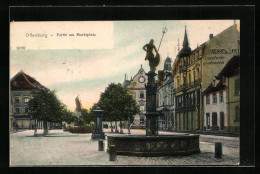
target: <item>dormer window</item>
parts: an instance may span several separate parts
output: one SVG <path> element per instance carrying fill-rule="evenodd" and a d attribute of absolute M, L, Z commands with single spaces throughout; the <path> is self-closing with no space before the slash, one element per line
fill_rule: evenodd
<path fill-rule="evenodd" d="M 14 81 L 13 83 L 15 87 L 18 87 L 19 86 L 17 81 Z"/>

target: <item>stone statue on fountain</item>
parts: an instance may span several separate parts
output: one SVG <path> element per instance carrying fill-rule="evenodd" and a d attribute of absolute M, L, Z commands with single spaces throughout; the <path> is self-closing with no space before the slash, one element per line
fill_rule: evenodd
<path fill-rule="evenodd" d="M 149 44 L 144 45 L 143 48 L 146 52 L 147 53 L 145 59 L 149 61 L 150 71 L 146 74 L 148 77 L 148 82 L 146 86 L 145 84 L 146 92 L 146 135 L 149 136 L 157 136 L 158 134 L 158 115 L 156 111 L 156 91 L 157 87 L 155 81 L 155 76 L 157 75 L 155 72 L 157 66 L 159 65 L 160 61 L 160 55 L 158 52 L 158 51 L 154 45 L 154 41 L 152 38 L 149 43 Z M 155 51 L 156 54 L 154 55 L 153 51 Z"/>
<path fill-rule="evenodd" d="M 155 46 L 154 45 L 154 41 L 152 38 L 149 43 L 150 44 L 147 44 L 143 46 L 143 50 L 147 51 L 146 52 L 146 55 L 145 60 L 148 60 L 149 62 L 150 70 L 151 72 L 155 72 L 157 66 L 159 65 L 160 61 L 160 55 L 157 50 Z M 155 57 L 153 51 L 155 51 L 156 55 Z"/>

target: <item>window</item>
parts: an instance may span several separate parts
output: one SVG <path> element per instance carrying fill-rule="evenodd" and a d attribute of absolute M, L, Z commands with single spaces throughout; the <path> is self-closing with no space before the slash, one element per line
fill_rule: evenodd
<path fill-rule="evenodd" d="M 194 100 L 193 93 L 191 93 L 191 99 L 190 103 L 191 101 L 191 106 L 193 106 L 194 102 L 193 104 Z"/>
<path fill-rule="evenodd" d="M 199 74 L 199 68 L 197 68 L 197 77 L 199 78 L 200 77 Z"/>
<path fill-rule="evenodd" d="M 142 98 L 143 100 L 144 96 L 144 92 L 140 92 L 140 98 Z"/>
<path fill-rule="evenodd" d="M 235 119 L 236 117 L 235 121 L 239 121 L 240 119 L 240 106 L 236 106 L 235 109 L 235 114 L 236 112 Z"/>
<path fill-rule="evenodd" d="M 15 103 L 20 103 L 21 101 L 21 97 L 19 96 L 15 96 Z"/>
<path fill-rule="evenodd" d="M 235 95 L 239 95 L 240 93 L 240 79 L 239 78 L 235 80 Z"/>
<path fill-rule="evenodd" d="M 216 104 L 217 102 L 217 96 L 215 92 L 213 95 L 213 104 Z"/>
<path fill-rule="evenodd" d="M 222 90 L 219 94 L 219 99 L 220 103 L 224 102 L 223 97 L 223 93 Z"/>
<path fill-rule="evenodd" d="M 206 129 L 210 129 L 210 113 L 206 113 Z"/>
<path fill-rule="evenodd" d="M 197 105 L 201 104 L 200 103 L 200 94 L 201 96 L 200 91 L 198 88 L 197 93 Z"/>
<path fill-rule="evenodd" d="M 18 114 L 20 113 L 20 108 L 15 108 L 15 113 Z"/>
<path fill-rule="evenodd" d="M 144 117 L 141 117 L 140 119 L 140 123 L 143 124 L 144 122 Z"/>
<path fill-rule="evenodd" d="M 145 111 L 145 106 L 140 106 L 140 111 Z"/>
<path fill-rule="evenodd" d="M 193 75 L 194 81 L 195 84 L 195 78 L 196 80 L 195 75 L 195 71 L 193 71 Z"/>
<path fill-rule="evenodd" d="M 24 96 L 24 102 L 27 103 L 29 102 L 30 98 L 29 96 Z"/>
<path fill-rule="evenodd" d="M 171 105 L 174 105 L 174 91 L 172 86 L 171 89 Z"/>
<path fill-rule="evenodd" d="M 29 108 L 27 107 L 25 107 L 25 113 L 28 113 Z"/>
<path fill-rule="evenodd" d="M 208 95 L 206 95 L 206 105 L 210 104 L 210 96 Z"/>
<path fill-rule="evenodd" d="M 189 86 L 191 86 L 191 74 L 189 72 Z"/>

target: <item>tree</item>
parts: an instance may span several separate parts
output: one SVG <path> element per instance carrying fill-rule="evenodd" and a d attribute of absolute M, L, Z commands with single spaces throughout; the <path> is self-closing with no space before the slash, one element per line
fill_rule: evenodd
<path fill-rule="evenodd" d="M 71 123 L 76 121 L 76 117 L 75 117 L 73 112 L 72 112 L 68 109 L 67 108 L 65 105 L 64 108 L 62 111 L 63 111 L 62 116 L 62 121 L 64 121 L 70 125 Z"/>
<path fill-rule="evenodd" d="M 89 112 L 87 109 L 83 108 L 82 110 L 82 114 L 83 122 L 87 124 L 91 124 L 90 123 L 95 120 L 94 119 L 93 108 L 92 110 L 93 106 L 90 110 Z"/>
<path fill-rule="evenodd" d="M 114 122 L 120 121 L 120 127 L 121 131 L 119 132 L 122 132 L 122 126 L 121 121 L 129 120 L 132 116 L 133 115 L 137 114 L 141 111 L 134 99 L 121 84 L 116 84 L 112 83 L 110 84 L 109 84 L 104 93 L 101 94 L 99 102 L 100 107 L 104 110 L 104 120 L 109 121 L 116 121 Z M 117 130 L 117 125 L 116 128 Z"/>
<path fill-rule="evenodd" d="M 38 90 L 32 91 L 32 99 L 28 102 L 29 113 L 27 114 L 36 120 L 43 120 L 44 134 L 45 136 L 48 132 L 48 122 L 54 122 L 63 120 L 64 116 L 64 115 L 68 114 L 65 105 L 60 102 L 55 93 L 57 91 L 52 91 L 44 89 L 40 89 L 42 90 Z M 36 131 L 37 133 L 37 129 L 36 127 Z"/>

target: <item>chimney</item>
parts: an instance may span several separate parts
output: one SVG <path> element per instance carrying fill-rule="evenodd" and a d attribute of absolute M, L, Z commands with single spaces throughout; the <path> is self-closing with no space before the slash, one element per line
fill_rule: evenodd
<path fill-rule="evenodd" d="M 213 38 L 213 34 L 210 34 L 209 37 L 209 39 L 212 39 Z"/>

